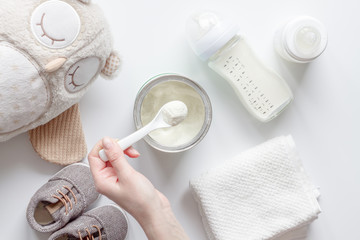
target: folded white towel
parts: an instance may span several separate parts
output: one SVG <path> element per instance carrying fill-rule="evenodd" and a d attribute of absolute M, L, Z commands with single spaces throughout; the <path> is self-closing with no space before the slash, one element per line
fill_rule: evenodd
<path fill-rule="evenodd" d="M 306 235 L 307 226 L 316 219 L 321 210 L 317 200 L 319 192 L 311 183 L 305 173 L 298 155 L 295 150 L 295 146 L 292 136 L 279 137 L 262 144 L 241 154 L 237 157 L 221 166 L 206 173 L 190 182 L 190 186 L 193 191 L 193 195 L 198 203 L 207 235 L 210 240 L 250 240 L 279 239 L 283 240 L 296 239 L 303 239 Z"/>

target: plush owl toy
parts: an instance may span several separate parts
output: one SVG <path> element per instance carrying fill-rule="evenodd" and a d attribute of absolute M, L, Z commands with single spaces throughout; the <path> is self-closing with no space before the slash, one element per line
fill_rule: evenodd
<path fill-rule="evenodd" d="M 51 162 L 66 165 L 82 160 L 86 156 L 87 151 L 77 103 L 100 73 L 104 77 L 110 78 L 119 70 L 120 60 L 113 50 L 111 35 L 103 14 L 99 7 L 87 0 L 0 0 L 0 142 L 5 141 L 21 133 L 29 131 L 30 139 L 35 150 L 44 159 Z"/>

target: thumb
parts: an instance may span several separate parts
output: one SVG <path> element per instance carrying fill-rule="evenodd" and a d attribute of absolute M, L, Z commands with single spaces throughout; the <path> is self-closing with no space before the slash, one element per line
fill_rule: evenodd
<path fill-rule="evenodd" d="M 132 168 L 129 164 L 126 159 L 123 151 L 117 143 L 112 139 L 108 137 L 104 137 L 102 141 L 102 144 L 106 155 L 113 168 L 114 168 L 118 176 L 118 177 L 122 176 L 124 171 L 127 171 Z"/>

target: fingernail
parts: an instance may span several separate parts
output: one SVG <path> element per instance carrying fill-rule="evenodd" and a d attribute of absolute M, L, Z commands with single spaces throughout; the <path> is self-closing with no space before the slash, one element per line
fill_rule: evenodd
<path fill-rule="evenodd" d="M 132 155 L 140 155 L 140 154 L 136 149 L 132 148 L 130 150 Z"/>
<path fill-rule="evenodd" d="M 112 148 L 113 146 L 113 142 L 109 137 L 105 137 L 103 140 L 103 145 L 104 149 L 108 150 Z"/>

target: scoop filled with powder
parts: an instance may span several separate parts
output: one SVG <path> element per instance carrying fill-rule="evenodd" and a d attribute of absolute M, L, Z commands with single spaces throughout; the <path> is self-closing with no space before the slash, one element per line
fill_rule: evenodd
<path fill-rule="evenodd" d="M 165 122 L 172 126 L 176 126 L 177 125 L 185 119 L 188 113 L 188 111 L 187 107 L 183 102 L 179 101 L 173 101 L 164 105 L 163 109 L 162 110 L 163 118 Z"/>
<path fill-rule="evenodd" d="M 192 87 L 185 83 L 177 81 L 167 81 L 157 84 L 156 86 L 152 87 L 143 100 L 141 110 L 141 118 L 143 126 L 149 123 L 154 118 L 156 114 L 163 105 L 169 102 L 175 102 L 174 110 L 185 113 L 184 108 L 180 106 L 179 102 L 182 102 L 187 108 L 187 115 L 185 119 L 177 125 L 169 128 L 159 129 L 152 132 L 149 135 L 152 139 L 163 146 L 170 147 L 175 147 L 187 144 L 195 139 L 201 130 L 205 120 L 205 107 L 202 99 L 198 92 Z M 169 111 L 167 116 L 171 116 L 174 112 Z"/>

